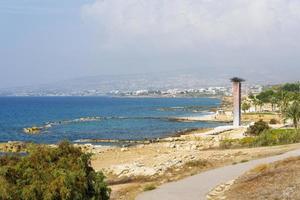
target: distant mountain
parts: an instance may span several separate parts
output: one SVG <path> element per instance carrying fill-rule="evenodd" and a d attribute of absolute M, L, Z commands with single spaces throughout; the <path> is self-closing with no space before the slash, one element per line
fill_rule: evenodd
<path fill-rule="evenodd" d="M 2 94 L 11 92 L 18 93 L 22 92 L 27 93 L 53 92 L 64 92 L 68 93 L 78 91 L 91 90 L 95 90 L 100 91 L 104 94 L 110 91 L 115 90 L 125 91 L 145 89 L 165 89 L 176 88 L 180 89 L 189 88 L 198 88 L 208 86 L 212 86 L 223 85 L 229 82 L 227 78 L 220 78 L 216 79 L 215 77 L 211 78 L 200 74 L 187 74 L 165 73 L 158 73 L 156 74 L 142 74 L 120 75 L 106 75 L 86 77 L 79 78 L 62 81 L 51 84 L 13 88 L 4 89 L 0 90 Z"/>
<path fill-rule="evenodd" d="M 162 73 L 133 74 L 125 75 L 105 75 L 86 77 L 79 78 L 62 81 L 51 84 L 13 88 L 4 89 L 0 90 L 0 95 L 20 95 L 29 94 L 33 95 L 56 94 L 77 94 L 78 92 L 85 91 L 97 92 L 97 94 L 105 94 L 110 91 L 114 90 L 125 91 L 129 91 L 145 89 L 159 89 L 159 90 L 176 88 L 180 89 L 197 88 L 212 86 L 228 86 L 230 83 L 229 79 L 236 75 L 232 73 L 224 74 L 191 73 L 173 72 L 164 72 Z M 250 73 L 241 77 L 246 79 L 246 84 L 260 84 L 264 85 L 283 82 L 285 81 L 280 77 L 269 76 L 264 74 L 254 73 Z"/>

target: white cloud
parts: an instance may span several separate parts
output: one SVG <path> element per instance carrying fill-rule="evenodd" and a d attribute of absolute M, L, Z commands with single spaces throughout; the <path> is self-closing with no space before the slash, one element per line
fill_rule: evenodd
<path fill-rule="evenodd" d="M 93 3 L 83 6 L 82 13 L 84 19 L 93 23 L 105 35 L 105 44 L 113 48 L 117 45 L 127 45 L 136 44 L 137 40 L 141 44 L 149 45 L 161 48 L 198 48 L 202 46 L 213 45 L 220 45 L 224 47 L 258 46 L 259 47 L 279 45 L 294 45 L 295 41 L 300 29 L 300 0 L 193 0 L 97 0 Z"/>
<path fill-rule="evenodd" d="M 275 74 L 280 78 L 283 74 L 287 77 L 295 77 L 300 71 L 299 65 L 300 61 L 300 0 L 295 0 L 95 0 L 94 2 L 83 6 L 81 11 L 83 20 L 97 31 L 94 43 L 98 47 L 99 61 L 101 65 L 109 57 L 110 66 L 115 66 L 115 69 L 129 71 L 142 71 L 150 70 L 154 71 L 167 70 L 184 70 L 203 73 L 225 74 L 240 73 L 246 78 L 250 71 L 255 72 L 263 72 L 271 76 Z"/>

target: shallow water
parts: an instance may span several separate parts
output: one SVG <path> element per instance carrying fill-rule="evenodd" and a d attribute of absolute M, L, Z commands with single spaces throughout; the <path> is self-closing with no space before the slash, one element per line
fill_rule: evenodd
<path fill-rule="evenodd" d="M 56 143 L 61 140 L 66 139 L 72 141 L 83 139 L 128 139 L 135 140 L 147 138 L 152 138 L 163 137 L 184 129 L 206 127 L 214 127 L 220 125 L 220 123 L 194 122 L 180 122 L 169 119 L 173 117 L 192 116 L 208 115 L 210 109 L 220 105 L 220 100 L 212 98 L 123 98 L 101 97 L 0 97 L 0 141 L 4 142 L 14 140 L 31 141 L 39 143 Z M 41 133 L 37 135 L 28 135 L 23 132 L 23 128 L 34 126 L 44 127 Z"/>

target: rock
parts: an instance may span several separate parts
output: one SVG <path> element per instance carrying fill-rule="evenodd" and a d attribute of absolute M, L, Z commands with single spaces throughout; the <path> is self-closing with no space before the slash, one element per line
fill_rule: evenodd
<path fill-rule="evenodd" d="M 33 126 L 35 127 L 25 128 L 24 127 L 23 131 L 28 134 L 39 134 L 42 129 L 41 127 L 37 127 Z"/>
<path fill-rule="evenodd" d="M 128 147 L 123 147 L 122 149 L 121 147 L 121 152 L 123 152 L 128 151 Z"/>
<path fill-rule="evenodd" d="M 176 148 L 176 144 L 172 142 L 173 143 L 167 143 L 166 146 L 168 148 Z"/>
<path fill-rule="evenodd" d="M 20 142 L 14 142 L 10 141 L 6 144 L 5 145 L 3 150 L 9 152 L 18 152 L 25 151 L 26 147 L 26 143 Z"/>
<path fill-rule="evenodd" d="M 144 164 L 140 163 L 127 163 L 129 164 L 124 164 L 112 166 L 108 171 L 109 171 L 114 174 L 115 174 L 120 177 L 125 176 L 152 176 L 158 173 L 158 170 L 155 168 L 149 167 L 145 167 Z"/>

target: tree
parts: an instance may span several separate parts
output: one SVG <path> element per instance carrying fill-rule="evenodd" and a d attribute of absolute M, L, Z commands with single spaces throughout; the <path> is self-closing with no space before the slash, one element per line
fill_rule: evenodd
<path fill-rule="evenodd" d="M 255 121 L 254 125 L 252 125 L 247 129 L 246 134 L 246 135 L 257 136 L 264 132 L 265 131 L 271 128 L 269 126 L 266 122 L 262 121 L 264 120 L 260 120 L 256 122 Z"/>
<path fill-rule="evenodd" d="M 281 88 L 282 88 L 282 90 L 289 92 L 300 93 L 300 83 L 298 82 L 296 83 L 288 83 L 284 84 Z"/>
<path fill-rule="evenodd" d="M 246 112 L 246 111 L 250 109 L 250 107 L 251 107 L 249 103 L 245 102 L 243 102 L 242 106 L 242 110 L 243 110 L 245 114 Z"/>
<path fill-rule="evenodd" d="M 282 90 L 279 93 L 279 105 L 281 113 L 285 113 L 287 108 L 288 108 L 289 104 L 292 99 L 291 98 L 291 94 L 289 92 Z"/>
<path fill-rule="evenodd" d="M 268 90 L 262 92 L 255 97 L 263 103 L 271 103 L 271 99 L 273 95 L 274 97 L 274 91 L 272 89 L 268 89 Z"/>
<path fill-rule="evenodd" d="M 258 99 L 257 104 L 260 108 L 260 112 L 264 111 L 263 110 L 263 105 L 264 105 L 263 101 L 259 100 Z"/>
<path fill-rule="evenodd" d="M 251 100 L 255 108 L 255 112 L 257 112 L 257 107 L 259 104 L 259 100 L 252 94 L 250 95 L 249 96 L 249 97 Z"/>
<path fill-rule="evenodd" d="M 26 156 L 22 157 L 17 155 L 0 157 L 0 199 L 31 200 L 41 200 L 45 199 L 54 200 L 79 200 L 83 199 L 88 200 L 109 200 L 110 191 L 104 181 L 104 175 L 100 172 L 95 172 L 90 165 L 90 156 L 92 155 L 82 153 L 79 149 L 66 142 L 60 143 L 58 148 L 52 148 L 44 146 L 33 147 Z"/>
<path fill-rule="evenodd" d="M 272 113 L 275 109 L 275 105 L 276 105 L 278 101 L 275 95 L 275 94 L 270 98 L 271 107 L 272 109 Z"/>
<path fill-rule="evenodd" d="M 287 119 L 291 119 L 295 128 L 297 129 L 298 128 L 298 124 L 300 119 L 300 105 L 299 101 L 295 101 L 287 107 L 284 113 L 285 118 Z"/>

